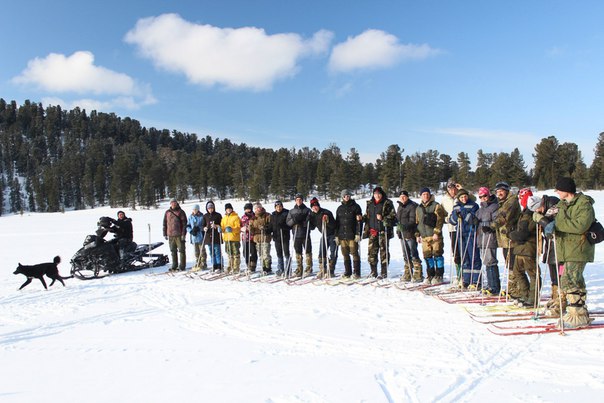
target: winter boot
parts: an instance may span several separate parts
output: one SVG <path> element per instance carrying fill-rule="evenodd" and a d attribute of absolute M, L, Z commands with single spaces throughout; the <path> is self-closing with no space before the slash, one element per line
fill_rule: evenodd
<path fill-rule="evenodd" d="M 278 258 L 277 266 L 277 270 L 276 275 L 278 276 L 282 276 L 284 271 L 284 260 L 281 256 L 280 258 Z"/>
<path fill-rule="evenodd" d="M 335 277 L 335 269 L 336 261 L 334 260 L 329 260 L 329 274 L 331 278 Z"/>
<path fill-rule="evenodd" d="M 408 263 L 406 263 L 404 267 L 403 277 L 402 275 L 401 280 L 401 281 L 408 282 L 412 281 L 411 280 L 411 274 L 410 267 Z"/>
<path fill-rule="evenodd" d="M 438 276 L 433 277 L 431 281 L 431 284 L 434 285 L 438 285 L 443 283 L 443 278 L 444 277 L 436 275 Z"/>
<path fill-rule="evenodd" d="M 377 276 L 377 264 L 370 264 L 370 267 L 371 271 L 369 277 L 376 278 Z"/>
<path fill-rule="evenodd" d="M 546 312 L 547 315 L 555 316 L 559 316 L 560 312 L 565 313 L 566 311 L 567 303 L 566 294 L 558 287 L 558 295 L 554 299 L 554 301 L 552 305 Z M 560 301 L 563 304 L 560 307 Z"/>
<path fill-rule="evenodd" d="M 300 277 L 302 276 L 303 266 L 303 259 L 302 254 L 296 254 L 296 261 L 297 267 L 294 273 L 294 277 Z"/>
<path fill-rule="evenodd" d="M 311 275 L 313 271 L 312 268 L 313 264 L 312 259 L 312 255 L 308 253 L 305 256 L 306 263 L 306 267 L 305 272 L 304 270 L 305 275 Z"/>
<path fill-rule="evenodd" d="M 499 295 L 500 291 L 501 291 L 500 280 L 499 270 L 497 265 L 492 265 L 494 266 L 489 266 L 486 270 L 487 276 L 487 280 L 490 291 L 493 295 Z"/>
<path fill-rule="evenodd" d="M 556 304 L 558 304 L 558 286 L 556 285 L 552 285 L 551 287 L 552 291 L 550 299 L 545 303 L 546 308 L 551 308 Z"/>
<path fill-rule="evenodd" d="M 318 266 L 320 271 L 324 271 L 325 268 L 323 262 L 324 264 L 324 261 L 322 257 L 318 257 Z"/>
<path fill-rule="evenodd" d="M 412 282 L 415 283 L 421 283 L 423 280 L 423 271 L 422 264 L 420 260 L 414 260 L 413 263 L 413 267 Z"/>
<path fill-rule="evenodd" d="M 354 260 L 353 263 L 353 277 L 356 276 L 356 278 L 360 278 L 361 276 L 361 264 L 360 260 Z"/>
<path fill-rule="evenodd" d="M 352 274 L 352 263 L 350 260 L 346 261 L 345 259 L 344 264 L 345 271 L 343 277 L 350 277 Z"/>
<path fill-rule="evenodd" d="M 585 304 L 586 298 L 586 293 L 582 292 L 571 292 L 566 295 L 567 305 L 567 312 L 558 324 L 558 328 L 580 328 L 589 326 L 594 318 L 590 318 Z"/>
<path fill-rule="evenodd" d="M 316 277 L 318 278 L 316 279 L 321 279 L 326 278 L 326 274 L 324 269 L 320 268 L 318 273 Z"/>
<path fill-rule="evenodd" d="M 387 270 L 388 266 L 387 263 L 382 263 L 381 266 L 381 273 L 379 277 L 380 277 L 384 279 L 388 278 L 388 275 Z"/>

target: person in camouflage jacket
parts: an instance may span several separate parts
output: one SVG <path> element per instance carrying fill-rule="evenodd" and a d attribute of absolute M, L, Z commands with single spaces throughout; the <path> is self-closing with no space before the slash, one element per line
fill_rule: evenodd
<path fill-rule="evenodd" d="M 270 248 L 272 237 L 272 229 L 271 216 L 264 208 L 261 203 L 257 202 L 254 206 L 255 219 L 250 224 L 250 228 L 252 239 L 256 246 L 262 266 L 263 274 L 267 275 L 272 273 L 272 261 L 270 252 Z"/>
<path fill-rule="evenodd" d="M 442 283 L 444 274 L 444 243 L 442 234 L 442 230 L 445 220 L 446 212 L 442 206 L 436 201 L 429 188 L 424 188 L 420 190 L 421 201 L 416 210 L 416 216 L 417 230 L 416 234 L 417 242 L 422 245 L 422 251 L 424 259 L 426 263 L 426 284 L 437 284 Z"/>
<path fill-rule="evenodd" d="M 363 234 L 363 238 L 369 240 L 368 249 L 368 260 L 371 270 L 370 277 L 386 278 L 389 261 L 389 239 L 393 238 L 394 234 L 393 228 L 396 218 L 395 208 L 392 202 L 381 187 L 378 186 L 373 189 L 373 197 L 367 201 L 367 205 L 365 214 L 363 218 L 365 225 Z M 378 252 L 380 257 L 381 271 L 379 277 L 377 272 Z"/>

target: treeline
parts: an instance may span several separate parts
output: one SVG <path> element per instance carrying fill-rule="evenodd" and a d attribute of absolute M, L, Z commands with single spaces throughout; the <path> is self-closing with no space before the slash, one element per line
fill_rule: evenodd
<path fill-rule="evenodd" d="M 559 175 L 572 175 L 581 188 L 600 188 L 604 182 L 604 133 L 600 134 L 593 165 L 587 168 L 575 143 L 559 144 L 555 137 L 544 138 L 535 148 L 535 168 L 529 173 L 518 148 L 509 153 L 488 153 L 478 151 L 476 169 L 472 170 L 468 154 L 461 152 L 454 158 L 434 150 L 406 155 L 399 145 L 390 145 L 374 163 L 362 163 L 357 150 L 352 148 L 345 154 L 334 144 L 321 151 L 310 147 L 269 149 L 236 144 L 227 139 L 198 138 L 196 134 L 142 127 L 138 121 L 127 117 L 121 118 L 112 113 L 87 112 L 78 108 L 67 111 L 58 106 L 46 106 L 26 101 L 19 107 L 15 101 L 8 103 L 0 98 L 0 213 L 30 211 L 52 212 L 108 205 L 115 207 L 155 207 L 160 200 L 171 196 L 180 199 L 237 198 L 249 200 L 291 199 L 295 193 L 316 194 L 328 198 L 337 198 L 343 188 L 359 191 L 378 183 L 392 196 L 403 188 L 414 193 L 426 185 L 436 190 L 451 177 L 471 189 L 505 180 L 514 186 L 535 185 L 540 188 L 551 188 Z"/>

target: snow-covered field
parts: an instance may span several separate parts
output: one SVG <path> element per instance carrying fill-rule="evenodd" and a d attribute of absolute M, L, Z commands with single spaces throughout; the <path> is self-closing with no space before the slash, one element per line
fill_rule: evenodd
<path fill-rule="evenodd" d="M 490 334 L 485 325 L 474 322 L 461 305 L 447 304 L 421 292 L 368 286 L 295 286 L 246 282 L 190 280 L 184 277 L 145 276 L 158 268 L 112 276 L 92 281 L 66 280 L 66 288 L 57 283 L 46 292 L 37 279 L 21 291 L 16 291 L 26 278 L 12 274 L 18 262 L 32 264 L 51 261 L 58 254 L 63 260 L 59 267 L 64 277 L 69 274 L 71 256 L 80 248 L 86 234 L 93 233 L 99 216 L 115 216 L 118 209 L 101 208 L 63 213 L 0 216 L 0 257 L 5 267 L 0 278 L 0 400 L 4 402 L 166 402 L 401 402 L 456 401 L 527 402 L 600 401 L 604 390 L 604 329 L 568 333 L 566 337 L 555 334 L 507 337 Z M 148 243 L 150 224 L 152 241 L 162 240 L 162 219 L 167 203 L 157 210 L 125 211 L 133 219 L 136 242 Z M 589 309 L 604 309 L 604 247 L 596 247 L 596 261 L 586 268 Z M 391 241 L 390 277 L 400 277 L 403 258 L 397 238 Z M 596 199 L 596 216 L 604 222 L 604 192 L 587 192 Z M 362 244 L 363 274 L 368 273 L 366 241 Z M 321 205 L 335 212 L 338 202 L 325 202 Z M 319 234 L 314 231 L 315 270 Z M 189 267 L 194 262 L 192 245 L 188 246 Z M 244 202 L 231 201 L 241 215 Z M 217 202 L 217 210 L 223 214 L 225 201 Z M 188 215 L 194 201 L 182 205 Z M 169 254 L 166 244 L 155 251 Z M 344 271 L 339 260 L 336 271 Z M 448 245 L 446 263 L 449 274 Z"/>

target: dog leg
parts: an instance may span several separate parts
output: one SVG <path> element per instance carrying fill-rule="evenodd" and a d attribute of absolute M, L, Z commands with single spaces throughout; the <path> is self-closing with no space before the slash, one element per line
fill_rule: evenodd
<path fill-rule="evenodd" d="M 22 289 L 27 285 L 32 282 L 32 278 L 28 277 L 26 281 L 23 283 L 19 289 L 20 290 Z"/>
<path fill-rule="evenodd" d="M 48 288 L 47 285 L 43 277 L 40 277 L 40 280 L 47 291 Z"/>

